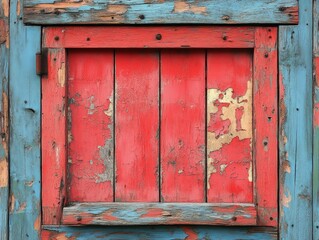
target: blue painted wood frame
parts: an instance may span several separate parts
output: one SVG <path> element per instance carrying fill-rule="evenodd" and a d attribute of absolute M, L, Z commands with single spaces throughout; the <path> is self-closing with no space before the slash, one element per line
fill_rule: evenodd
<path fill-rule="evenodd" d="M 279 29 L 279 49 L 280 95 L 280 129 L 279 133 L 280 147 L 280 200 L 281 206 L 280 213 L 281 217 L 280 222 L 280 238 L 289 240 L 298 239 L 312 239 L 312 148 L 312 4 L 313 0 L 299 0 L 300 14 L 299 26 L 281 26 Z"/>
<path fill-rule="evenodd" d="M 312 239 L 312 214 L 311 210 L 312 204 L 312 113 L 311 95 L 312 91 L 312 61 L 311 57 L 312 29 L 312 0 L 300 1 L 300 26 L 282 26 L 279 33 L 280 43 L 281 103 L 281 129 L 280 134 L 281 176 L 281 220 L 280 229 L 281 239 Z M 11 116 L 10 123 L 11 136 L 10 151 L 10 178 L 11 198 L 10 221 L 10 239 L 38 239 L 40 226 L 40 112 L 40 79 L 35 74 L 35 52 L 40 51 L 40 27 L 23 26 L 21 17 L 22 1 L 12 0 L 10 14 L 10 112 Z M 184 238 L 192 232 L 187 233 L 179 227 L 119 228 L 64 228 L 51 228 L 54 232 L 76 237 L 78 239 L 84 239 L 88 236 L 105 236 L 104 239 L 123 236 L 131 233 L 138 237 L 143 236 L 149 237 L 163 236 L 164 233 L 177 238 Z M 254 232 L 250 229 L 244 228 L 218 228 L 196 227 L 191 230 L 204 237 L 225 236 L 231 239 L 235 237 L 249 239 L 247 233 L 253 232 L 251 239 L 272 239 L 274 234 Z M 1 76 L 7 75 L 6 59 L 0 69 L 4 69 L 5 74 L 1 73 Z M 6 90 L 6 81 L 2 80 L 2 92 Z M 4 50 L 1 44 L 1 59 L 8 50 Z M 0 208 L 1 215 L 6 214 L 6 209 Z M 314 204 L 316 211 L 318 206 Z"/>
<path fill-rule="evenodd" d="M 115 24 L 181 24 L 257 24 L 294 24 L 298 23 L 298 0 L 293 0 L 222 0 L 206 1 L 184 0 L 165 1 L 159 0 L 133 0 L 129 1 L 115 0 L 111 0 L 74 1 L 60 0 L 62 1 L 44 0 L 25 0 L 24 11 L 24 22 L 30 24 L 37 24 L 41 25 L 46 24 L 104 24 L 108 23 Z"/>
<path fill-rule="evenodd" d="M 35 62 L 35 53 L 40 51 L 41 37 L 41 27 L 27 27 L 23 24 L 21 12 L 23 1 L 15 0 L 11 0 L 10 5 L 10 64 L 9 75 L 10 79 L 9 83 L 10 105 L 10 146 L 9 150 L 10 158 L 10 201 L 11 203 L 9 217 L 9 239 L 30 239 L 34 240 L 38 239 L 41 225 L 40 204 L 40 117 L 41 113 L 40 104 L 40 78 L 36 75 Z"/>
<path fill-rule="evenodd" d="M 9 186 L 9 175 L 8 152 L 8 90 L 9 68 L 8 66 L 9 58 L 9 0 L 2 0 L 2 4 L 0 4 L 0 77 L 2 84 L 0 84 L 0 105 L 0 239 L 6 240 L 8 237 L 8 220 Z"/>
<path fill-rule="evenodd" d="M 319 20 L 319 3 L 316 1 L 314 1 L 313 12 L 313 54 L 314 60 L 313 64 L 314 68 L 314 93 L 313 91 L 314 102 L 313 133 L 313 239 L 318 240 L 319 238 L 319 41 L 319 24 L 318 26 Z"/>

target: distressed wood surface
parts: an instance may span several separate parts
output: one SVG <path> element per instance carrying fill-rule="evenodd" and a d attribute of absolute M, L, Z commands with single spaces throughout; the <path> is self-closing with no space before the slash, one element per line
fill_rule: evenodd
<path fill-rule="evenodd" d="M 154 26 L 150 27 L 140 26 L 133 27 L 123 26 L 98 26 L 82 27 L 77 26 L 73 27 L 52 27 L 44 28 L 44 36 L 43 43 L 45 47 L 52 48 L 232 48 L 254 48 L 254 27 L 228 27 L 214 26 L 210 27 L 204 26 Z"/>
<path fill-rule="evenodd" d="M 313 89 L 313 240 L 319 240 L 319 41 L 319 5 L 318 1 L 313 1 L 313 12 L 313 69 L 314 76 Z"/>
<path fill-rule="evenodd" d="M 113 201 L 113 172 L 114 168 L 113 147 L 113 100 L 114 78 L 114 51 L 108 49 L 102 50 L 100 49 L 68 50 L 68 108 L 67 112 L 68 132 L 68 194 L 68 202 L 86 202 Z"/>
<path fill-rule="evenodd" d="M 45 226 L 42 235 L 42 240 L 65 239 L 79 240 L 82 239 L 100 239 L 104 240 L 119 239 L 129 239 L 136 240 L 140 239 L 151 240 L 159 240 L 174 239 L 187 240 L 210 239 L 215 239 L 232 240 L 236 239 L 255 240 L 260 239 L 264 240 L 277 239 L 278 234 L 275 228 L 242 227 L 223 227 L 201 226 L 136 226 L 114 227 L 116 226 L 108 227 L 87 227 L 83 228 L 75 227 L 55 227 Z"/>
<path fill-rule="evenodd" d="M 66 118 L 66 97 L 67 92 L 66 87 L 66 55 L 64 49 L 50 49 L 48 52 L 48 75 L 42 77 L 42 161 L 42 215 L 44 224 L 59 224 L 62 212 L 62 208 L 66 200 L 66 156 L 67 158 L 66 139 L 67 134 L 66 125 L 67 127 Z"/>
<path fill-rule="evenodd" d="M 1 136 L 0 145 L 0 239 L 4 240 L 8 239 L 8 227 L 9 195 L 9 161 L 8 157 L 9 123 L 8 113 L 9 115 L 8 94 L 9 64 L 9 0 L 2 0 L 0 4 L 0 82 L 1 80 L 0 89 L 0 132 Z"/>
<path fill-rule="evenodd" d="M 312 206 L 312 135 L 313 128 L 312 121 L 312 73 L 312 0 L 299 1 L 300 9 L 300 21 L 298 26 L 283 26 L 279 27 L 279 46 L 280 106 L 279 112 L 280 120 L 279 138 L 280 150 L 280 239 L 313 239 L 311 227 L 313 225 Z"/>
<path fill-rule="evenodd" d="M 202 203 L 198 204 L 190 203 L 80 203 L 68 207 L 64 207 L 63 214 L 62 223 L 66 225 L 76 225 L 80 224 L 87 225 L 171 225 L 180 224 L 203 225 L 256 225 L 257 220 L 256 213 L 256 207 L 252 204 L 216 204 Z"/>
<path fill-rule="evenodd" d="M 41 43 L 41 31 L 40 27 L 27 27 L 23 25 L 22 18 L 23 1 L 12 0 L 10 3 L 10 56 L 9 73 L 10 119 L 10 143 L 9 147 L 10 163 L 10 196 L 9 219 L 9 239 L 39 239 L 40 236 L 41 218 L 40 196 L 41 190 L 40 138 L 41 134 L 40 126 L 41 112 L 40 108 L 41 102 L 41 92 L 40 77 L 36 76 L 35 53 L 40 51 Z"/>
<path fill-rule="evenodd" d="M 254 132 L 254 156 L 256 160 L 255 175 L 256 201 L 258 204 L 258 224 L 264 226 L 278 226 L 278 142 L 277 140 L 278 132 L 277 128 L 278 124 L 278 113 L 277 109 L 278 101 L 277 91 L 278 81 L 277 77 L 278 73 L 277 69 L 278 65 L 277 60 L 277 33 L 278 29 L 273 26 L 268 28 L 256 28 L 255 39 L 256 39 L 254 53 L 254 84 L 253 88 L 254 100 L 253 120 Z"/>
<path fill-rule="evenodd" d="M 275 1 L 269 0 L 238 0 L 190 1 L 183 0 L 165 1 L 141 0 L 125 1 L 115 0 L 110 2 L 105 0 L 101 1 L 79 2 L 75 2 L 64 0 L 59 1 L 47 0 L 26 0 L 24 7 L 24 22 L 31 24 L 114 24 L 176 24 L 183 23 L 192 24 L 196 23 L 205 24 L 286 24 L 294 24 L 298 23 L 298 0 L 279 0 Z"/>
<path fill-rule="evenodd" d="M 188 49 L 184 50 L 161 50 L 161 125 L 160 129 L 161 167 L 161 201 L 166 202 L 205 202 L 206 189 L 205 186 L 205 83 L 205 70 L 206 55 L 204 50 L 192 50 Z"/>
<path fill-rule="evenodd" d="M 255 163 L 252 158 L 252 144 L 253 140 L 252 121 L 252 107 L 253 103 L 252 94 L 252 51 L 246 50 L 225 50 L 209 50 L 207 54 L 207 160 L 207 202 L 226 202 L 230 203 L 239 202 L 253 203 L 253 180 L 252 176 Z"/>
<path fill-rule="evenodd" d="M 120 202 L 144 201 L 149 202 L 159 202 L 159 113 L 159 54 L 157 50 L 149 50 L 116 50 L 115 63 L 115 142 L 116 173 L 115 194 L 115 201 Z"/>

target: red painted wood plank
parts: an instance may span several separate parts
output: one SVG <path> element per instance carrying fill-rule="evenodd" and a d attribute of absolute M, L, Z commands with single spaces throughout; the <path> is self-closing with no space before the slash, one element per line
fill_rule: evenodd
<path fill-rule="evenodd" d="M 68 202 L 84 202 L 113 201 L 113 167 L 114 163 L 113 154 L 113 99 L 114 77 L 114 67 L 113 50 L 82 50 L 68 50 L 68 147 Z"/>
<path fill-rule="evenodd" d="M 50 49 L 48 52 L 48 76 L 43 77 L 42 88 L 42 185 L 42 208 L 43 224 L 59 224 L 62 212 L 62 208 L 66 198 L 66 145 L 66 94 L 65 53 L 64 49 Z"/>
<path fill-rule="evenodd" d="M 248 50 L 233 50 L 212 50 L 208 51 L 207 60 L 207 159 L 207 185 L 208 189 L 207 196 L 208 202 L 226 202 L 231 203 L 240 202 L 253 203 L 253 184 L 252 171 L 253 167 L 252 148 L 252 52 Z"/>
<path fill-rule="evenodd" d="M 204 50 L 163 50 L 161 53 L 161 154 L 161 200 L 164 202 L 205 202 L 205 61 L 206 55 Z"/>
<path fill-rule="evenodd" d="M 256 213 L 256 207 L 252 204 L 221 204 L 199 203 L 195 204 L 191 203 L 80 203 L 63 209 L 63 218 L 62 223 L 66 225 L 152 225 L 175 225 L 179 224 L 196 225 L 246 225 L 255 225 L 257 220 Z"/>
<path fill-rule="evenodd" d="M 87 27 L 52 27 L 44 28 L 44 47 L 59 48 L 63 47 L 68 48 L 250 48 L 254 47 L 254 27 L 222 27 L 216 26 L 212 27 L 204 26 L 166 26 L 162 27 L 156 26 L 149 27 L 139 26 L 134 27 L 118 26 L 98 27 L 100 26 L 91 26 Z"/>
<path fill-rule="evenodd" d="M 159 145 L 158 143 L 159 131 L 159 59 L 158 52 L 154 50 L 117 50 L 115 57 L 116 108 L 115 113 L 115 136 L 116 180 L 115 193 L 116 201 L 124 201 L 128 202 L 135 201 L 154 202 L 159 201 L 158 177 L 158 165 Z"/>
<path fill-rule="evenodd" d="M 258 203 L 258 225 L 277 226 L 278 204 L 277 194 L 278 190 L 278 144 L 277 135 L 278 111 L 277 106 L 278 102 L 277 89 L 278 84 L 277 75 L 277 28 L 273 27 L 269 28 L 256 28 L 256 47 L 254 51 L 254 111 L 255 144 L 256 174 L 256 199 Z"/>

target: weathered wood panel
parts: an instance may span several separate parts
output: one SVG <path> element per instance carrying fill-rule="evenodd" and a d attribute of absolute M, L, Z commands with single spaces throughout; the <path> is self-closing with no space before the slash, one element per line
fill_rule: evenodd
<path fill-rule="evenodd" d="M 80 204 L 76 204 L 73 206 L 63 208 L 63 216 L 62 223 L 68 225 L 75 225 L 79 224 L 90 225 L 174 225 L 178 224 L 205 225 L 256 225 L 257 219 L 255 206 L 252 204 L 235 204 L 231 205 L 223 204 L 218 204 L 200 203 L 196 204 L 190 203 L 99 203 L 84 203 Z"/>
<path fill-rule="evenodd" d="M 216 26 L 210 27 L 196 26 L 154 26 L 150 27 L 140 26 L 133 27 L 119 26 L 98 26 L 82 27 L 77 26 L 73 27 L 54 27 L 44 28 L 44 46 L 50 48 L 233 48 L 250 48 L 254 47 L 254 27 L 226 27 Z"/>
<path fill-rule="evenodd" d="M 10 180 L 9 239 L 38 239 L 40 235 L 41 214 L 40 199 L 40 182 L 41 178 L 40 157 L 40 138 L 41 134 L 40 127 L 41 112 L 40 108 L 41 102 L 41 90 L 40 79 L 36 74 L 35 53 L 40 51 L 41 41 L 41 29 L 38 27 L 24 27 L 22 20 L 22 15 L 23 1 L 12 0 L 10 3 L 10 51 L 9 80 L 10 112 L 10 146 L 9 150 L 10 158 Z"/>
<path fill-rule="evenodd" d="M 150 240 L 183 239 L 187 240 L 208 239 L 216 239 L 231 240 L 236 239 L 255 240 L 260 239 L 264 240 L 277 239 L 277 232 L 275 228 L 237 227 L 223 227 L 201 226 L 136 226 L 132 227 L 128 226 L 122 227 L 88 227 L 84 228 L 74 227 L 51 227 L 45 226 L 42 235 L 42 240 L 53 240 L 64 239 L 64 238 L 76 240 L 85 239 L 99 239 L 103 240 L 120 239 L 131 239 L 136 240 L 141 239 Z"/>
<path fill-rule="evenodd" d="M 253 128 L 252 123 L 253 100 L 252 93 L 252 51 L 246 50 L 232 50 L 209 50 L 207 54 L 207 160 L 207 198 L 208 202 L 227 202 L 229 203 L 240 202 L 253 203 L 253 168 L 255 164 L 252 158 Z"/>
<path fill-rule="evenodd" d="M 101 1 L 78 2 L 63 0 L 59 1 L 47 0 L 26 0 L 24 7 L 24 22 L 31 24 L 114 24 L 172 24 L 185 23 L 190 24 L 194 23 L 209 24 L 260 24 L 264 23 L 273 24 L 296 24 L 298 21 L 298 0 L 279 0 L 275 1 L 269 0 L 234 0 L 196 1 L 177 0 L 171 1 L 137 0 L 129 1 L 114 0 L 110 2 L 105 0 Z"/>
<path fill-rule="evenodd" d="M 319 5 L 318 1 L 313 1 L 313 12 L 313 65 L 314 69 L 313 70 L 314 74 L 313 91 L 313 152 L 313 239 L 319 239 L 319 41 Z"/>
<path fill-rule="evenodd" d="M 279 48 L 280 92 L 280 127 L 279 131 L 280 149 L 280 229 L 281 239 L 312 239 L 312 234 L 311 227 L 313 225 L 312 208 L 312 132 L 313 128 L 312 123 L 312 51 L 312 0 L 299 1 L 300 9 L 300 21 L 298 26 L 281 26 L 279 29 Z"/>
<path fill-rule="evenodd" d="M 67 112 L 66 97 L 67 92 L 66 85 L 66 54 L 64 49 L 50 49 L 48 52 L 48 75 L 42 77 L 42 145 L 42 215 L 44 224 L 59 224 L 62 212 L 62 208 L 66 201 L 66 173 L 67 141 L 66 137 L 67 129 L 66 116 Z"/>
<path fill-rule="evenodd" d="M 116 173 L 115 190 L 115 201 L 122 202 L 142 201 L 145 202 L 159 202 L 159 99 L 159 54 L 157 50 L 147 50 L 116 50 L 115 59 L 115 160 Z"/>
<path fill-rule="evenodd" d="M 206 189 L 205 188 L 205 107 L 205 69 L 206 55 L 204 50 L 161 50 L 161 124 L 160 128 L 161 164 L 161 201 L 166 202 L 205 202 Z"/>
<path fill-rule="evenodd" d="M 67 80 L 68 92 L 68 108 L 67 112 L 68 120 L 68 179 L 68 202 L 86 202 L 113 201 L 113 172 L 114 168 L 113 147 L 113 99 L 114 77 L 114 51 L 106 49 L 74 50 L 68 50 L 68 76 Z"/>
<path fill-rule="evenodd" d="M 9 173 L 8 144 L 9 134 L 8 130 L 9 124 L 8 112 L 9 114 L 8 103 L 8 90 L 9 68 L 9 0 L 2 0 L 0 6 L 0 82 L 1 80 L 0 89 L 0 135 L 1 139 L 0 148 L 0 239 L 4 240 L 8 239 L 8 227 L 9 193 Z"/>
<path fill-rule="evenodd" d="M 258 224 L 262 226 L 278 226 L 278 147 L 278 143 L 277 139 L 278 133 L 278 113 L 277 108 L 278 104 L 277 89 L 278 84 L 277 41 L 277 33 L 278 29 L 273 26 L 268 28 L 256 28 L 255 39 L 256 39 L 254 53 L 254 84 L 253 88 L 254 104 L 253 117 L 254 135 L 254 156 L 256 160 L 255 175 L 255 186 L 256 190 L 255 194 L 258 212 Z"/>

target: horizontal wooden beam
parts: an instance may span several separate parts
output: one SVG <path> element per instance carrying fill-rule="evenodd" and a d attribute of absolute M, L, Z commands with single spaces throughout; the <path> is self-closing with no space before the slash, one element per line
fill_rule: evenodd
<path fill-rule="evenodd" d="M 155 225 L 172 225 L 181 224 L 204 225 L 256 225 L 256 207 L 252 204 L 235 204 L 185 203 L 78 203 L 63 209 L 62 224 L 69 225 Z"/>
<path fill-rule="evenodd" d="M 134 27 L 116 26 L 110 26 L 78 27 L 48 27 L 44 29 L 44 47 L 51 48 L 254 48 L 255 27 L 234 27 L 208 26 L 190 27 L 182 26 L 174 27 L 164 26 L 145 27 L 139 26 Z"/>
<path fill-rule="evenodd" d="M 47 226 L 43 226 L 42 239 L 97 239 L 101 240 L 118 239 L 141 239 L 145 240 L 164 239 L 217 239 L 230 240 L 237 239 L 254 240 L 258 239 L 269 240 L 273 240 L 278 239 L 278 233 L 276 228 L 266 227 L 268 228 L 254 227 L 237 227 L 205 226 L 114 226 L 110 227 L 102 226 L 73 227 L 61 226 L 62 227 Z"/>
<path fill-rule="evenodd" d="M 82 1 L 54 0 L 26 0 L 24 4 L 24 22 L 30 24 L 46 25 L 59 24 L 178 24 L 182 23 L 205 24 L 294 24 L 298 23 L 298 1 L 296 0 L 235 0 L 193 1 L 179 0 L 170 1 L 152 0 L 135 0 L 127 1 L 115 0 L 111 1 L 103 0 Z"/>

